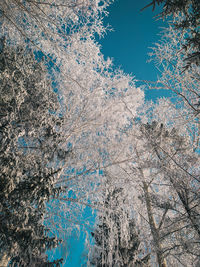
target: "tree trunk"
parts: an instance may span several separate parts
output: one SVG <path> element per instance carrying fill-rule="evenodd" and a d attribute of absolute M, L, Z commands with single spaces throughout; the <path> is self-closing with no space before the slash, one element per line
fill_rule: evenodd
<path fill-rule="evenodd" d="M 160 239 L 159 230 L 157 229 L 153 214 L 151 202 L 149 194 L 147 182 L 143 181 L 143 188 L 145 199 L 146 206 L 148 215 L 149 223 L 154 244 L 156 252 L 157 260 L 159 267 L 167 267 L 167 265 L 166 261 L 163 256 L 162 245 L 161 247 Z"/>
<path fill-rule="evenodd" d="M 162 247 L 160 240 L 159 230 L 156 226 L 156 223 L 154 219 L 153 213 L 150 196 L 149 193 L 149 187 L 147 183 L 145 181 L 145 176 L 143 172 L 142 168 L 139 168 L 139 171 L 141 175 L 142 179 L 143 189 L 147 211 L 150 228 L 152 237 L 153 237 L 154 246 L 156 251 L 157 262 L 159 266 L 160 267 L 167 267 L 167 265 L 166 261 L 163 256 L 163 252 Z M 139 162 L 140 158 L 136 148 L 136 154 Z"/>

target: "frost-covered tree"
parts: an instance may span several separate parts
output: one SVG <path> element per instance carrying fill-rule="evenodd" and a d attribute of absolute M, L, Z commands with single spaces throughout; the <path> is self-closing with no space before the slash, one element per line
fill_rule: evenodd
<path fill-rule="evenodd" d="M 14 1 L 6 1 L 0 3 L 1 13 L 1 19 L 3 51 L 1 55 L 1 75 L 2 83 L 1 116 L 2 120 L 3 146 L 2 152 L 6 160 L 4 161 L 5 185 L 22 200 L 28 192 L 31 200 L 42 206 L 48 200 L 52 201 L 48 210 L 49 214 L 45 217 L 48 221 L 62 230 L 60 219 L 64 213 L 64 218 L 72 223 L 76 222 L 78 217 L 73 204 L 83 206 L 90 200 L 98 180 L 94 175 L 89 175 L 89 173 L 111 163 L 117 152 L 117 147 L 113 148 L 113 144 L 119 141 L 118 128 L 125 124 L 129 118 L 126 107 L 135 115 L 137 107 L 143 102 L 143 92 L 135 86 L 133 78 L 119 70 L 114 70 L 110 59 L 105 60 L 94 38 L 95 34 L 102 34 L 105 30 L 102 25 L 102 12 L 110 1 L 80 1 L 76 1 L 76 6 L 63 6 L 68 1 L 52 2 Z M 7 176 L 8 171 L 14 182 L 14 188 L 8 183 Z M 9 168 L 8 163 L 12 162 L 13 168 Z M 53 201 L 59 195 L 59 202 Z M 73 192 L 73 197 L 69 197 L 69 193 Z M 10 92 L 8 96 L 5 92 Z"/>
<path fill-rule="evenodd" d="M 63 110 L 68 114 L 68 118 L 63 127 L 64 131 L 68 132 L 68 141 L 74 145 L 79 137 L 81 136 L 83 144 L 88 146 L 90 142 L 83 140 L 90 131 L 96 132 L 102 132 L 107 129 L 113 130 L 126 120 L 126 115 L 123 113 L 124 105 L 123 101 L 129 102 L 128 105 L 135 111 L 138 106 L 142 101 L 142 92 L 138 89 L 136 89 L 132 77 L 126 75 L 120 70 L 114 71 L 111 60 L 109 59 L 105 61 L 98 44 L 95 40 L 95 34 L 103 34 L 106 30 L 102 23 L 102 15 L 111 1 L 101 1 L 97 0 L 87 1 L 78 1 L 63 0 L 47 2 L 23 1 L 14 1 L 10 0 L 1 3 L 2 16 L 1 17 L 2 35 L 10 45 L 18 43 L 32 48 L 40 59 L 42 56 L 49 67 L 49 71 L 59 95 Z M 110 132 L 110 137 L 114 135 L 114 131 Z M 82 132 L 87 132 L 83 138 Z M 14 21 L 14 30 L 11 26 Z M 131 104 L 130 98 L 134 99 Z M 76 140 L 73 138 L 76 134 Z M 92 138 L 94 143 L 94 134 Z"/>
<path fill-rule="evenodd" d="M 39 58 L 43 57 L 45 61 L 48 65 L 50 74 L 54 81 L 54 84 L 59 94 L 63 109 L 68 113 L 68 119 L 65 125 L 65 131 L 68 131 L 68 140 L 75 134 L 81 135 L 83 129 L 102 132 L 102 126 L 112 129 L 117 118 L 116 114 L 120 115 L 116 124 L 124 123 L 126 116 L 121 112 L 124 108 L 123 101 L 129 102 L 128 105 L 135 111 L 138 106 L 142 101 L 142 92 L 136 88 L 133 79 L 128 75 L 126 75 L 120 70 L 113 71 L 112 61 L 109 59 L 105 60 L 95 39 L 95 34 L 103 34 L 106 30 L 102 23 L 102 15 L 111 1 L 101 1 L 97 0 L 87 1 L 63 1 L 63 0 L 47 2 L 21 1 L 10 1 L 1 2 L 2 16 L 2 36 L 6 38 L 6 42 L 13 44 L 19 43 L 29 47 L 34 50 Z M 11 20 L 15 22 L 14 31 L 12 26 Z M 75 140 L 70 140 L 73 145 Z M 26 36 L 20 33 L 24 31 Z M 135 101 L 129 101 L 133 97 Z"/>
<path fill-rule="evenodd" d="M 193 151 L 188 138 L 170 127 L 166 128 L 165 124 L 154 122 L 141 125 L 140 123 L 128 128 L 125 133 L 125 141 L 129 146 L 126 151 L 126 159 L 117 166 L 109 170 L 113 174 L 124 189 L 126 197 L 129 201 L 129 204 L 134 211 L 134 217 L 136 225 L 140 229 L 139 236 L 142 244 L 141 248 L 151 254 L 151 264 L 156 264 L 159 266 L 184 266 L 185 262 L 187 266 L 196 266 L 198 264 L 199 250 L 199 197 L 198 193 L 199 187 L 199 157 Z"/>
<path fill-rule="evenodd" d="M 166 129 L 163 125 L 155 123 L 143 125 L 141 129 L 147 140 L 148 145 L 150 145 L 152 150 L 152 156 L 155 155 L 155 160 L 158 159 L 158 165 L 153 167 L 152 163 L 152 167 L 162 174 L 164 179 L 162 182 L 167 184 L 162 186 L 168 195 L 163 196 L 159 194 L 160 190 L 151 192 L 150 196 L 150 200 L 155 208 L 163 210 L 163 214 L 159 223 L 160 237 L 162 241 L 166 238 L 165 253 L 168 253 L 169 258 L 175 257 L 177 259 L 178 255 L 181 264 L 184 264 L 184 257 L 191 261 L 190 264 L 198 261 L 199 253 L 199 216 L 199 199 L 198 192 L 199 188 L 198 159 L 198 155 L 195 156 L 187 139 L 179 134 L 174 128 L 170 131 Z M 152 187 L 155 181 L 154 176 L 153 178 Z M 167 186 L 170 188 L 169 192 L 165 186 Z"/>
<path fill-rule="evenodd" d="M 162 252 L 166 255 L 166 264 L 182 266 L 187 265 L 198 266 L 199 248 L 199 196 L 198 192 L 199 188 L 199 155 L 198 157 L 199 145 L 199 79 L 198 46 L 189 45 L 187 30 L 183 27 L 181 32 L 175 27 L 169 26 L 169 28 L 164 30 L 161 41 L 157 43 L 151 54 L 154 58 L 157 65 L 161 72 L 161 76 L 156 83 L 150 85 L 150 88 L 170 90 L 171 95 L 171 99 L 160 99 L 156 105 L 146 105 L 147 112 L 142 118 L 149 123 L 144 126 L 143 131 L 146 135 L 146 139 L 151 147 L 151 164 L 148 168 L 149 176 L 153 178 L 150 187 L 150 200 L 152 205 L 152 209 L 156 214 L 156 221 L 160 217 L 159 231 L 160 239 L 163 248 Z M 186 16 L 176 14 L 175 18 L 175 22 L 181 24 Z M 157 179 L 150 174 L 156 172 Z M 153 117 L 157 122 L 152 123 Z M 189 60 L 186 65 L 185 58 Z M 152 165 L 153 159 L 156 162 Z M 184 4 L 180 8 L 184 8 Z M 191 8 L 189 11 L 193 12 Z"/>
<path fill-rule="evenodd" d="M 150 55 L 155 62 L 159 69 L 161 73 L 159 78 L 156 83 L 150 84 L 150 88 L 158 89 L 165 89 L 170 91 L 172 100 L 171 103 L 167 100 L 165 105 L 163 100 L 163 109 L 165 110 L 168 108 L 169 113 L 174 114 L 174 124 L 183 130 L 187 128 L 188 134 L 190 136 L 193 143 L 194 150 L 199 150 L 199 123 L 200 109 L 199 103 L 200 99 L 199 90 L 198 90 L 200 83 L 199 79 L 200 75 L 200 71 L 199 66 L 191 65 L 189 70 L 183 71 L 184 64 L 184 57 L 182 53 L 180 39 L 184 44 L 186 41 L 186 35 L 180 34 L 175 30 L 171 26 L 163 32 L 161 41 L 153 48 L 153 51 Z"/>
<path fill-rule="evenodd" d="M 99 217 L 98 223 L 94 232 L 92 232 L 95 242 L 95 247 L 93 250 L 93 256 L 91 262 L 94 266 L 134 266 L 148 266 L 149 255 L 148 255 L 142 259 L 139 259 L 140 250 L 139 247 L 140 243 L 139 239 L 135 225 L 134 219 L 129 216 L 127 211 L 122 206 L 126 200 L 122 188 L 114 188 L 111 184 L 111 179 L 108 178 L 106 184 L 105 197 L 103 205 L 101 209 L 103 208 L 102 212 Z"/>
<path fill-rule="evenodd" d="M 48 249 L 55 247 L 59 242 L 56 237 L 49 237 L 48 230 L 43 223 L 44 217 L 46 213 L 45 209 L 45 205 L 51 197 L 55 197 L 63 190 L 58 186 L 54 186 L 54 181 L 58 178 L 61 168 L 56 161 L 66 159 L 68 152 L 59 146 L 63 140 L 58 132 L 63 120 L 55 115 L 60 106 L 56 95 L 52 88 L 50 80 L 47 77 L 47 72 L 43 62 L 36 61 L 33 54 L 21 47 L 15 48 L 6 46 L 3 41 L 0 56 L 0 136 L 1 143 L 0 152 L 0 163 L 1 167 L 0 182 L 0 215 L 1 219 L 0 236 L 1 263 L 5 261 L 5 257 L 13 263 L 22 266 L 33 266 L 37 258 Z M 48 263 L 47 258 L 44 262 Z"/>
<path fill-rule="evenodd" d="M 24 1 L 18 0 L 6 0 L 0 2 L 0 21 L 2 30 L 1 32 L 1 36 L 7 36 L 10 42 L 19 44 L 27 40 L 34 46 L 40 49 L 47 54 L 52 53 L 54 48 L 55 54 L 64 51 L 67 45 L 69 45 L 72 39 L 76 39 L 77 33 L 84 35 L 86 37 L 96 31 L 101 34 L 104 30 L 101 16 L 111 1 L 89 0 L 68 0 L 46 1 L 36 1 L 28 0 Z"/>
<path fill-rule="evenodd" d="M 162 6 L 162 10 L 159 16 L 163 18 L 170 16 L 174 18 L 173 22 L 174 28 L 182 33 L 186 34 L 186 41 L 181 43 L 181 47 L 184 51 L 186 64 L 184 66 L 185 69 L 187 69 L 193 64 L 200 65 L 200 33 L 199 29 L 200 9 L 200 4 L 198 0 L 154 0 L 143 9 L 152 5 L 154 10 L 157 4 Z M 177 20 L 177 16 L 179 17 Z"/>

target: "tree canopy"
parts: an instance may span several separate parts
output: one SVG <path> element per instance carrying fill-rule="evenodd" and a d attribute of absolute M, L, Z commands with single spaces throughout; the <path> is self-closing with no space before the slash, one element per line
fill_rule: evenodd
<path fill-rule="evenodd" d="M 199 30 L 200 26 L 200 4 L 198 0 L 154 0 L 142 9 L 152 6 L 154 11 L 157 5 L 161 5 L 162 10 L 159 16 L 163 18 L 170 16 L 172 16 L 174 20 L 172 22 L 176 30 L 183 32 L 181 33 L 186 33 L 186 42 L 181 44 L 184 51 L 185 57 L 185 64 L 184 68 L 187 69 L 193 64 L 200 65 L 200 34 Z"/>
<path fill-rule="evenodd" d="M 82 1 L 78 0 L 38 1 L 5 0 L 0 3 L 0 99 L 0 265 L 23 266 L 59 266 L 66 263 L 61 259 L 49 259 L 46 254 L 68 237 L 67 242 L 73 229 L 83 230 L 88 233 L 91 221 L 85 219 L 86 208 L 91 209 L 95 216 L 96 222 L 89 231 L 87 260 L 89 265 L 100 266 L 157 266 L 161 267 L 174 266 L 199 266 L 200 233 L 199 190 L 199 151 L 200 129 L 199 118 L 200 114 L 199 103 L 199 1 L 152 1 L 148 6 L 164 5 L 160 16 L 166 17 L 172 15 L 173 19 L 150 55 L 162 72 L 156 83 L 147 82 L 145 86 L 149 89 L 168 89 L 171 93 L 171 98 L 159 99 L 156 103 L 144 101 L 144 91 L 136 86 L 134 78 L 114 66 L 111 59 L 105 59 L 96 38 L 107 31 L 102 22 L 107 8 L 111 1 L 90 0 Z"/>

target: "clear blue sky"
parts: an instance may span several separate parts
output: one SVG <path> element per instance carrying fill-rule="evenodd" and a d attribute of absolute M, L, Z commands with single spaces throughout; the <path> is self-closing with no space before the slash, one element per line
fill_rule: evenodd
<path fill-rule="evenodd" d="M 139 11 L 152 0 L 116 0 L 109 8 L 110 15 L 104 19 L 105 25 L 110 24 L 114 30 L 113 32 L 109 32 L 104 38 L 100 40 L 102 47 L 101 51 L 105 56 L 105 58 L 110 57 L 114 59 L 114 64 L 122 69 L 127 73 L 134 75 L 137 80 L 155 80 L 158 73 L 156 69 L 152 63 L 145 63 L 148 59 L 148 53 L 152 50 L 148 49 L 159 39 L 158 33 L 160 32 L 160 28 L 165 25 L 161 20 L 157 21 L 152 17 L 159 13 L 159 9 L 153 12 L 151 8 L 146 9 L 142 12 Z M 81 232 L 79 240 L 74 236 L 69 240 L 67 241 L 68 253 L 70 254 L 64 266 L 69 267 L 85 267 L 86 265 L 83 255 L 85 254 L 83 247 L 85 235 Z M 153 99 L 153 100 L 161 94 L 156 91 L 146 91 L 146 99 Z M 56 253 L 58 257 L 65 253 L 62 248 L 61 254 Z M 89 210 L 85 215 L 90 215 Z M 163 95 L 167 95 L 164 92 L 163 90 Z"/>
<path fill-rule="evenodd" d="M 159 39 L 160 28 L 165 26 L 165 23 L 161 20 L 157 20 L 153 17 L 159 13 L 158 7 L 153 13 L 151 7 L 147 8 L 141 12 L 140 10 L 150 2 L 150 0 L 116 0 L 108 9 L 110 13 L 108 17 L 105 18 L 104 24 L 110 24 L 114 30 L 113 32 L 109 32 L 100 42 L 102 46 L 102 51 L 105 57 L 111 57 L 114 59 L 114 63 L 122 68 L 126 73 L 132 73 L 137 79 L 144 80 L 156 80 L 156 69 L 152 63 L 145 63 L 149 58 L 147 54 L 151 51 L 150 47 Z"/>
<path fill-rule="evenodd" d="M 113 32 L 108 32 L 103 39 L 99 40 L 102 46 L 101 50 L 105 57 L 110 57 L 114 59 L 114 64 L 122 69 L 127 73 L 132 74 L 138 80 L 148 80 L 155 81 L 157 76 L 159 73 L 153 63 L 146 63 L 149 58 L 148 53 L 151 52 L 151 48 L 160 38 L 159 34 L 162 29 L 161 28 L 166 26 L 166 23 L 162 20 L 156 20 L 155 16 L 160 12 L 161 8 L 157 6 L 156 10 L 153 12 L 151 7 L 144 9 L 141 13 L 141 9 L 151 2 L 151 0 L 116 0 L 109 8 L 109 16 L 105 18 L 104 23 L 105 25 L 109 24 L 113 27 Z M 154 99 L 160 96 L 169 96 L 169 92 L 164 90 L 158 92 L 157 90 L 145 91 L 146 99 Z M 138 86 L 142 83 L 138 82 Z"/>

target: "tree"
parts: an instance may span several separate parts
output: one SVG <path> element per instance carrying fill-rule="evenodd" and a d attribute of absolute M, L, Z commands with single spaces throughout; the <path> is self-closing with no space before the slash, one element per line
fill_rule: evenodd
<path fill-rule="evenodd" d="M 199 67 L 195 65 L 191 65 L 190 70 L 183 71 L 184 63 L 184 58 L 181 52 L 181 44 L 185 42 L 187 36 L 179 34 L 176 30 L 169 26 L 163 33 L 161 41 L 153 48 L 153 51 L 150 55 L 155 62 L 159 67 L 161 74 L 159 78 L 156 83 L 148 82 L 149 88 L 160 89 L 164 89 L 168 90 L 171 94 L 171 103 L 167 100 L 165 105 L 163 101 L 163 107 L 166 111 L 168 107 L 169 114 L 172 113 L 174 114 L 173 122 L 180 128 L 181 127 L 184 132 L 186 128 L 193 144 L 194 150 L 199 150 L 199 100 L 200 98 L 198 89 L 199 85 Z"/>
<path fill-rule="evenodd" d="M 55 197 L 62 192 L 62 188 L 54 185 L 53 181 L 58 178 L 61 167 L 56 163 L 58 159 L 62 162 L 67 156 L 68 152 L 59 147 L 62 139 L 59 133 L 59 128 L 63 120 L 52 113 L 59 109 L 59 103 L 56 95 L 53 91 L 50 81 L 46 76 L 46 72 L 44 64 L 35 60 L 34 55 L 21 47 L 16 48 L 8 47 L 3 43 L 2 50 L 0 56 L 0 63 L 1 67 L 0 72 L 0 116 L 0 134 L 1 140 L 0 157 L 1 173 L 0 177 L 1 183 L 0 197 L 1 201 L 0 210 L 1 223 L 0 232 L 1 240 L 0 244 L 1 256 L 2 260 L 6 255 L 12 264 L 18 264 L 21 266 L 33 265 L 35 260 L 45 251 L 58 245 L 59 241 L 56 237 L 49 237 L 48 230 L 43 224 L 45 213 L 45 205 L 51 197 Z M 46 259 L 44 262 L 49 263 Z M 60 260 L 56 262 L 59 264 Z"/>
<path fill-rule="evenodd" d="M 105 198 L 103 206 L 103 211 L 99 218 L 99 222 L 94 232 L 91 233 L 95 240 L 95 244 L 96 248 L 94 251 L 93 256 L 91 262 L 95 266 L 101 266 L 105 267 L 110 266 L 134 266 L 148 266 L 149 256 L 148 254 L 141 259 L 140 250 L 139 248 L 140 244 L 139 236 L 136 229 L 134 218 L 131 219 L 126 210 L 122 208 L 122 204 L 125 200 L 122 188 L 116 188 L 111 185 L 111 179 L 108 178 L 106 184 L 107 189 L 105 193 Z"/>
<path fill-rule="evenodd" d="M 143 94 L 141 90 L 135 87 L 134 79 L 119 69 L 114 70 L 110 59 L 105 60 L 95 39 L 95 34 L 102 35 L 106 30 L 102 24 L 102 15 L 110 1 L 56 1 L 46 2 L 6 0 L 0 3 L 0 21 L 2 29 L 1 34 L 4 46 L 1 61 L 2 70 L 1 77 L 3 86 L 1 104 L 3 146 L 2 150 L 3 172 L 3 183 L 8 190 L 12 200 L 16 198 L 18 202 L 23 202 L 27 194 L 29 195 L 31 209 L 33 204 L 41 208 L 46 205 L 46 213 L 43 217 L 51 222 L 56 214 L 58 219 L 54 224 L 59 224 L 58 229 L 62 231 L 60 218 L 64 215 L 71 224 L 76 223 L 77 206 L 81 207 L 88 204 L 94 191 L 94 183 L 97 179 L 92 173 L 106 164 L 110 164 L 115 156 L 117 147 L 108 155 L 105 147 L 109 150 L 112 144 L 119 141 L 118 129 L 128 122 L 129 118 L 126 107 L 135 115 L 138 106 L 143 102 Z M 47 207 L 48 200 L 51 200 L 50 208 Z M 75 197 L 68 197 L 71 193 Z M 11 94 L 7 95 L 8 89 Z"/>
<path fill-rule="evenodd" d="M 158 172 L 163 173 L 165 182 L 167 182 L 170 189 L 168 197 L 163 197 L 157 193 L 152 192 L 149 198 L 153 206 L 154 206 L 164 211 L 160 221 L 158 230 L 161 230 L 160 239 L 163 240 L 167 237 L 169 245 L 165 247 L 164 252 L 169 252 L 168 257 L 173 256 L 175 257 L 179 255 L 179 259 L 180 263 L 184 263 L 183 258 L 187 255 L 188 260 L 191 258 L 192 263 L 197 262 L 199 255 L 199 238 L 200 230 L 198 226 L 199 218 L 199 202 L 198 193 L 199 183 L 198 174 L 196 174 L 194 170 L 198 157 L 194 155 L 192 150 L 185 137 L 180 136 L 174 128 L 169 132 L 162 124 L 160 125 L 155 122 L 151 124 L 142 125 L 141 131 L 145 135 L 148 142 L 152 148 L 152 157 L 155 152 L 160 164 L 153 168 L 159 168 Z M 172 236 L 175 232 L 177 237 Z M 153 183 L 155 182 L 155 178 L 153 177 Z M 170 210 L 175 212 L 170 214 Z M 162 225 L 164 225 L 164 229 L 162 231 Z M 167 146 L 163 145 L 166 141 Z"/>
<path fill-rule="evenodd" d="M 95 39 L 95 34 L 103 34 L 106 29 L 102 24 L 102 15 L 110 2 L 97 0 L 87 1 L 68 1 L 61 0 L 49 3 L 50 2 L 18 1 L 9 0 L 1 3 L 1 9 L 3 10 L 2 21 L 2 35 L 9 44 L 22 44 L 29 47 L 39 58 L 43 57 L 48 67 L 49 72 L 60 98 L 62 102 L 62 109 L 69 115 L 63 126 L 68 134 L 67 141 L 74 145 L 79 138 L 79 144 L 82 137 L 82 144 L 86 145 L 88 150 L 89 140 L 84 140 L 83 136 L 89 135 L 92 130 L 93 134 L 89 136 L 94 139 L 94 135 L 98 132 L 102 132 L 102 128 L 108 127 L 116 129 L 114 125 L 115 118 L 111 119 L 110 112 L 110 106 L 113 110 L 113 114 L 120 114 L 124 122 L 126 116 L 123 116 L 121 110 L 124 109 L 124 105 L 120 99 L 131 98 L 130 94 L 134 94 L 134 103 L 129 104 L 134 111 L 142 100 L 143 94 L 141 90 L 135 88 L 134 80 L 128 75 L 126 75 L 120 70 L 113 71 L 112 61 L 109 59 L 105 60 Z M 14 22 L 15 30 L 10 31 L 12 22 Z M 92 156 L 89 158 L 96 158 Z"/>
<path fill-rule="evenodd" d="M 141 252 L 146 253 L 151 255 L 151 263 L 160 266 L 194 266 L 198 266 L 199 248 L 199 196 L 198 192 L 199 188 L 199 159 L 198 154 L 194 153 L 187 132 L 179 132 L 169 120 L 162 105 L 165 100 L 160 103 L 159 108 L 151 109 L 149 116 L 142 119 L 149 119 L 149 123 L 145 122 L 143 125 L 138 119 L 121 131 L 124 136 L 121 140 L 124 149 L 120 151 L 120 159 L 118 156 L 118 162 L 107 168 L 109 175 L 115 179 L 112 183 L 120 185 L 123 189 L 125 198 L 128 202 L 129 208 L 133 211 L 136 228 L 139 229 L 140 246 Z M 159 118 L 159 122 L 152 121 L 155 117 Z M 164 117 L 164 123 L 161 121 Z"/>
<path fill-rule="evenodd" d="M 184 267 L 185 262 L 192 266 L 198 266 L 199 248 L 199 198 L 198 194 L 199 186 L 199 175 L 198 154 L 195 153 L 199 151 L 199 94 L 198 90 L 199 78 L 199 70 L 198 61 L 191 61 L 185 67 L 185 56 L 182 47 L 187 48 L 187 53 L 195 53 L 195 48 L 189 45 L 187 31 L 183 30 L 181 33 L 175 28 L 170 26 L 164 31 L 162 40 L 153 49 L 153 54 L 156 62 L 161 69 L 161 76 L 155 84 L 151 84 L 149 88 L 164 89 L 170 90 L 172 95 L 171 100 L 167 99 L 163 99 L 159 100 L 157 105 L 149 107 L 150 112 L 147 121 L 152 121 L 152 117 L 157 120 L 159 124 L 146 125 L 146 131 L 146 137 L 159 162 L 157 168 L 163 175 L 162 182 L 156 182 L 157 191 L 160 183 L 164 184 L 162 190 L 164 197 L 158 193 L 152 192 L 150 197 L 153 208 L 162 210 L 161 221 L 161 227 L 164 223 L 164 228 L 161 232 L 161 241 L 169 245 L 165 245 L 164 253 L 168 253 L 166 259 L 168 264 L 179 264 Z M 177 22 L 183 21 L 184 16 L 180 14 L 176 16 Z M 161 131 L 159 125 L 163 126 Z M 168 145 L 164 146 L 166 140 Z M 184 8 L 184 4 L 180 8 Z"/>
<path fill-rule="evenodd" d="M 199 66 L 200 62 L 200 36 L 199 27 L 200 11 L 199 13 L 200 8 L 200 4 L 198 0 L 190 1 L 192 0 L 174 0 L 176 1 L 168 0 L 153 0 L 152 2 L 142 9 L 153 5 L 153 11 L 157 5 L 162 5 L 162 11 L 159 16 L 164 18 L 172 15 L 175 19 L 173 22 L 175 29 L 179 30 L 186 35 L 186 42 L 182 43 L 182 47 L 185 51 L 185 56 L 186 64 L 183 68 L 188 69 L 193 63 Z M 178 14 L 178 19 L 176 18 Z"/>
<path fill-rule="evenodd" d="M 23 203 L 28 193 L 30 203 L 24 203 L 24 209 L 42 208 L 52 199 L 50 213 L 40 217 L 53 219 L 54 210 L 61 218 L 61 213 L 74 223 L 73 208 L 74 203 L 83 206 L 91 198 L 87 191 L 95 188 L 88 188 L 90 178 L 94 183 L 94 176 L 83 176 L 105 164 L 104 151 L 105 143 L 108 147 L 119 126 L 126 123 L 128 115 L 123 110 L 126 104 L 135 113 L 137 108 L 143 100 L 143 92 L 135 87 L 134 80 L 120 70 L 113 70 L 111 59 L 105 61 L 98 45 L 94 40 L 94 29 L 98 30 L 98 26 L 94 23 L 93 31 L 89 22 L 82 31 L 74 30 L 68 44 L 61 38 L 61 45 L 62 49 L 54 50 L 55 40 L 46 44 L 41 36 L 40 49 L 30 41 L 20 37 L 10 35 L 5 30 L 2 38 L 1 69 L 1 126 L 2 146 L 1 155 L 3 169 L 2 174 L 2 183 L 9 192 L 6 201 Z M 68 193 L 74 191 L 75 198 L 69 198 Z M 4 27 L 10 30 L 5 19 Z M 54 199 L 59 197 L 59 204 Z M 60 228 L 61 222 L 57 219 L 58 223 Z M 7 251 L 13 250 L 8 246 Z M 79 198 L 84 199 L 79 203 Z M 37 35 L 37 29 L 33 37 Z M 21 255 L 24 261 L 26 257 Z M 30 257 L 35 258 L 37 254 Z"/>
<path fill-rule="evenodd" d="M 33 45 L 42 47 L 42 41 L 46 40 L 49 46 L 53 44 L 54 48 L 61 49 L 63 41 L 68 41 L 73 37 L 73 33 L 82 32 L 88 32 L 88 25 L 91 24 L 90 26 L 92 30 L 99 28 L 99 33 L 104 31 L 100 20 L 99 19 L 105 9 L 109 4 L 110 1 L 104 1 L 94 0 L 90 1 L 72 0 L 45 1 L 38 2 L 30 0 L 22 1 L 6 0 L 0 4 L 1 16 L 2 35 L 8 36 L 12 42 L 18 42 L 22 39 L 28 39 Z M 9 30 L 9 26 L 13 27 L 13 31 Z"/>
<path fill-rule="evenodd" d="M 54 64 L 54 67 L 59 68 L 63 65 L 67 49 L 69 48 L 73 42 L 77 42 L 81 37 L 82 40 L 87 40 L 95 33 L 101 35 L 106 31 L 102 24 L 102 15 L 105 11 L 105 8 L 109 5 L 110 1 L 91 0 L 75 0 L 39 1 L 25 0 L 27 1 L 16 0 L 7 0 L 0 3 L 0 12 L 1 38 L 6 37 L 8 42 L 14 45 L 23 45 L 28 46 L 35 51 L 39 51 L 45 55 L 47 60 Z M 62 72 L 64 71 L 62 67 Z"/>

